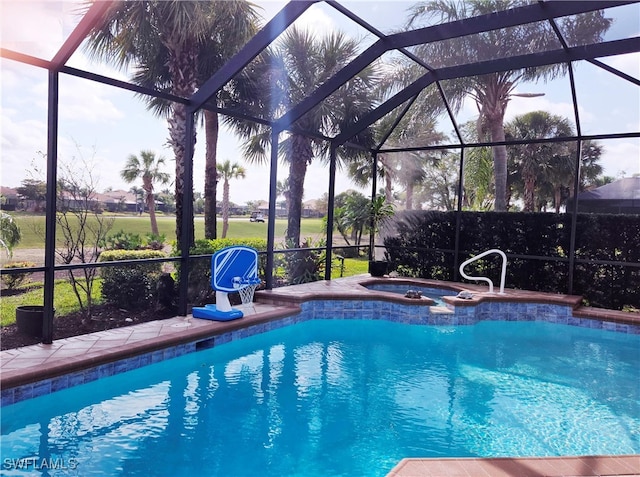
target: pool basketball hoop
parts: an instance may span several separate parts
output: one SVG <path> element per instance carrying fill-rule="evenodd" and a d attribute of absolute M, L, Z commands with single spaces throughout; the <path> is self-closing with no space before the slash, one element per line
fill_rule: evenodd
<path fill-rule="evenodd" d="M 246 305 L 252 302 L 255 290 L 260 283 L 257 273 L 258 252 L 254 249 L 244 246 L 231 246 L 223 249 L 215 253 L 212 257 L 211 285 L 216 294 L 216 304 L 205 305 L 204 307 L 194 307 L 192 311 L 193 317 L 221 321 L 225 321 L 240 318 L 244 315 L 242 310 L 232 308 L 229 301 L 228 294 L 234 292 L 238 292 L 241 298 L 242 304 Z"/>

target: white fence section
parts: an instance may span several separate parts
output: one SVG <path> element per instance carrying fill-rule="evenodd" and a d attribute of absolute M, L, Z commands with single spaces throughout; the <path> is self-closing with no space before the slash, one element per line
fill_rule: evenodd
<path fill-rule="evenodd" d="M 493 293 L 493 282 L 489 278 L 485 277 L 474 277 L 466 275 L 463 270 L 465 266 L 484 257 L 485 256 L 491 254 L 496 253 L 502 256 L 502 268 L 501 277 L 500 290 L 499 294 L 504 294 L 504 289 L 506 273 L 507 258 L 504 252 L 498 249 L 491 249 L 471 258 L 461 264 L 459 268 L 460 273 L 464 278 L 469 280 L 484 281 L 489 284 L 489 293 Z"/>

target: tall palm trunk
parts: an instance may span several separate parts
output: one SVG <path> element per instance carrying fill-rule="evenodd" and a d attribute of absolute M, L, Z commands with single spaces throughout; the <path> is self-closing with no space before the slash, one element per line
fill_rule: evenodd
<path fill-rule="evenodd" d="M 170 138 L 169 142 L 174 152 L 176 164 L 175 186 L 176 202 L 176 238 L 179 250 L 182 246 L 191 247 L 194 242 L 194 228 L 193 215 L 187 218 L 184 214 L 183 194 L 184 190 L 184 180 L 186 160 L 185 152 L 186 132 L 186 121 L 187 113 L 185 104 L 173 103 L 171 115 L 168 120 Z M 197 84 L 195 66 L 197 62 L 197 50 L 193 42 L 179 43 L 175 45 L 169 41 L 167 47 L 170 53 L 168 63 L 168 67 L 171 75 L 175 80 L 172 86 L 172 94 L 183 97 L 190 97 L 196 89 Z M 182 244 L 183 221 L 185 227 L 190 228 L 189 243 Z M 196 133 L 194 127 L 191 139 L 193 146 L 196 141 Z"/>
<path fill-rule="evenodd" d="M 562 191 L 561 186 L 555 186 L 554 189 L 554 203 L 555 213 L 559 213 L 560 211 L 560 207 L 562 200 Z"/>
<path fill-rule="evenodd" d="M 229 189 L 230 191 L 229 181 L 225 178 L 223 186 L 223 209 L 222 211 L 223 221 L 222 238 L 226 238 L 228 229 L 229 213 Z"/>
<path fill-rule="evenodd" d="M 524 182 L 524 212 L 535 212 L 535 197 L 536 175 L 532 168 L 525 165 L 522 173 Z"/>
<path fill-rule="evenodd" d="M 507 151 L 505 145 L 492 145 L 494 166 L 495 188 L 495 196 L 494 211 L 506 211 L 507 181 Z M 494 142 L 505 140 L 505 134 L 502 120 L 498 121 L 493 121 L 491 125 L 491 140 Z"/>
<path fill-rule="evenodd" d="M 385 197 L 388 202 L 393 202 L 393 197 L 392 180 L 391 175 L 389 171 L 385 171 L 385 190 Z"/>
<path fill-rule="evenodd" d="M 216 218 L 217 173 L 217 145 L 219 133 L 219 121 L 217 113 L 205 110 L 204 114 L 205 122 L 206 152 L 204 194 L 204 201 L 205 239 L 217 239 Z M 227 233 L 223 232 L 223 239 Z"/>
<path fill-rule="evenodd" d="M 509 98 L 511 84 L 501 81 L 497 75 L 490 75 L 482 79 L 476 93 L 480 99 L 481 109 L 480 114 L 487 122 L 492 142 L 505 142 L 504 117 Z M 494 168 L 495 196 L 494 211 L 507 211 L 507 150 L 505 145 L 492 145 Z"/>
<path fill-rule="evenodd" d="M 406 186 L 406 197 L 405 206 L 406 210 L 413 210 L 413 202 L 414 188 L 414 184 L 409 182 Z"/>
<path fill-rule="evenodd" d="M 297 135 L 293 135 L 291 139 L 292 141 L 292 149 L 290 158 L 289 179 L 289 189 L 290 197 L 287 229 L 286 234 L 286 241 L 295 247 L 299 247 L 300 243 L 300 233 L 302 206 L 302 201 L 304 190 L 304 182 L 308 164 L 312 161 L 313 153 L 310 140 L 302 136 Z"/>
<path fill-rule="evenodd" d="M 150 218 L 152 235 L 159 235 L 159 233 L 155 211 L 155 198 L 153 192 L 153 186 L 151 180 L 148 176 L 143 179 L 143 188 L 146 194 L 146 203 Z"/>

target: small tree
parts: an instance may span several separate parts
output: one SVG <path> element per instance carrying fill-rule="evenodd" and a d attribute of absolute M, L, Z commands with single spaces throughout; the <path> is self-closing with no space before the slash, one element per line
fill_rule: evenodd
<path fill-rule="evenodd" d="M 57 193 L 58 211 L 56 216 L 57 228 L 63 237 L 56 241 L 63 244 L 56 247 L 56 253 L 64 264 L 79 263 L 85 264 L 97 262 L 100 251 L 99 246 L 106 238 L 115 221 L 114 217 L 106 217 L 101 214 L 101 210 L 95 198 L 96 188 L 91 166 L 82 158 L 78 159 L 74 158 L 73 165 L 65 164 L 60 165 Z M 82 313 L 85 319 L 90 316 L 93 302 L 92 297 L 92 289 L 97 272 L 97 268 L 84 268 L 80 270 L 68 270 L 68 276 Z"/>
<path fill-rule="evenodd" d="M 222 163 L 217 163 L 217 175 L 223 179 L 223 202 L 222 206 L 223 218 L 223 223 L 222 238 L 225 238 L 228 230 L 229 208 L 229 180 L 237 178 L 244 178 L 246 174 L 245 168 L 237 163 L 231 164 L 229 160 L 227 160 Z"/>
<path fill-rule="evenodd" d="M 0 212 L 0 245 L 4 250 L 8 257 L 12 257 L 13 248 L 18 244 L 21 239 L 21 233 L 19 228 L 12 216 L 4 212 Z"/>
<path fill-rule="evenodd" d="M 33 179 L 24 179 L 22 182 L 20 187 L 16 188 L 16 192 L 24 199 L 28 202 L 32 204 L 34 212 L 38 212 L 42 210 L 46 199 L 46 184 L 44 181 Z"/>
<path fill-rule="evenodd" d="M 145 193 L 145 198 L 151 222 L 151 230 L 154 235 L 159 235 L 158 227 L 155 212 L 154 182 L 159 182 L 162 184 L 168 184 L 170 175 L 161 171 L 161 167 L 165 164 L 165 160 L 162 156 L 157 158 L 152 151 L 144 150 L 140 152 L 140 158 L 132 154 L 128 158 L 125 167 L 121 172 L 121 176 L 127 183 L 131 183 L 141 177 L 143 183 L 142 188 Z"/>
<path fill-rule="evenodd" d="M 359 192 L 350 190 L 335 196 L 334 219 L 334 226 L 341 235 L 347 245 L 360 245 L 364 230 L 368 227 L 368 215 L 369 199 Z"/>
<path fill-rule="evenodd" d="M 394 214 L 395 212 L 393 204 L 387 201 L 385 195 L 377 195 L 371 202 L 369 208 L 369 219 L 370 241 L 370 246 L 372 249 L 372 258 L 375 259 L 375 236 L 380 230 L 381 226 L 385 224 Z"/>

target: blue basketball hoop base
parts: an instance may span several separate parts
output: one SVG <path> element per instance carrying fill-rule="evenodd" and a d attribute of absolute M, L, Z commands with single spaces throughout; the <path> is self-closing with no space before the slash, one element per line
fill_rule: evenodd
<path fill-rule="evenodd" d="M 228 321 L 238 319 L 244 316 L 243 312 L 240 310 L 232 309 L 229 311 L 222 311 L 217 309 L 215 304 L 210 304 L 203 307 L 194 307 L 192 310 L 192 317 L 197 318 L 206 319 L 216 321 Z"/>

